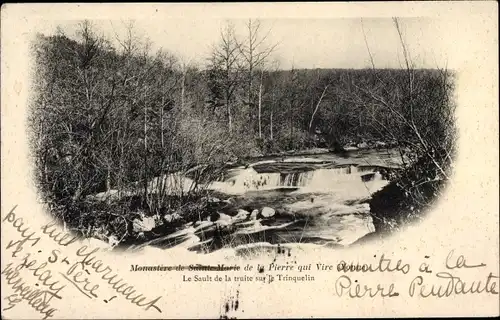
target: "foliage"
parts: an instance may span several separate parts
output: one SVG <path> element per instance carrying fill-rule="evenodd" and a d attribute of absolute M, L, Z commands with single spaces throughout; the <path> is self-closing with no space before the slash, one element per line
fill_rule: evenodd
<path fill-rule="evenodd" d="M 286 151 L 320 147 L 341 151 L 343 146 L 377 142 L 398 147 L 406 165 L 404 173 L 373 198 L 374 215 L 382 219 L 401 216 L 395 212 L 406 212 L 417 204 L 424 209 L 449 176 L 455 141 L 453 90 L 454 76 L 451 71 L 418 69 L 413 66 L 405 50 L 406 69 L 301 69 L 281 70 L 271 56 L 277 45 L 264 43 L 269 33 L 262 32 L 259 21 L 248 20 L 248 38 L 238 38 L 232 25 L 224 28 L 205 67 L 185 63 L 171 53 L 162 50 L 152 53 L 148 42 L 135 36 L 131 23 L 124 38 L 117 37 L 117 46 L 105 38 L 87 20 L 80 23 L 76 40 L 62 33 L 52 36 L 39 35 L 33 44 L 35 92 L 28 121 L 32 138 L 31 145 L 36 166 L 36 179 L 43 196 L 67 222 L 84 231 L 91 225 L 124 223 L 128 229 L 138 209 L 161 218 L 165 213 L 180 212 L 184 216 L 190 215 L 186 208 L 196 207 L 195 216 L 205 209 L 201 200 L 210 182 L 217 180 L 227 164 L 246 157 Z M 98 204 L 88 201 L 88 197 L 103 192 L 123 199 L 133 194 L 139 198 L 139 206 L 125 210 L 109 198 L 107 212 Z M 389 202 L 398 203 L 396 211 L 388 212 Z M 87 213 L 75 218 L 78 211 Z"/>
<path fill-rule="evenodd" d="M 71 223 L 84 223 L 71 215 L 91 195 L 101 192 L 117 194 L 119 198 L 132 192 L 141 196 L 143 209 L 150 214 L 158 214 L 173 206 L 169 194 L 179 194 L 187 200 L 204 195 L 203 182 L 209 182 L 217 178 L 217 171 L 233 158 L 249 153 L 245 148 L 253 147 L 235 137 L 228 139 L 225 131 L 218 122 L 205 118 L 204 95 L 205 82 L 199 80 L 200 71 L 195 68 L 183 68 L 174 56 L 162 51 L 151 55 L 147 44 L 139 43 L 131 34 L 121 42 L 121 50 L 112 47 L 105 39 L 98 35 L 89 22 L 81 22 L 78 41 L 72 40 L 63 34 L 47 37 L 40 35 L 33 46 L 35 61 L 35 96 L 32 102 L 29 123 L 32 138 L 31 145 L 37 168 L 36 180 L 44 198 L 67 211 L 63 216 Z M 197 166 L 203 166 L 211 170 L 201 170 L 188 181 L 183 174 Z M 95 212 L 99 209 L 90 204 L 83 212 Z"/>

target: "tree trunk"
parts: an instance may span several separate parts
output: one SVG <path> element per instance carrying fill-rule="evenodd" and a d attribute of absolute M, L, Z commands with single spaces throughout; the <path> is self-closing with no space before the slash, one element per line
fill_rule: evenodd
<path fill-rule="evenodd" d="M 147 168 L 147 109 L 145 105 L 144 107 L 144 145 L 143 164 L 144 167 L 143 170 L 144 177 L 143 175 L 144 191 L 144 198 L 147 202 L 148 197 L 148 193 Z"/>
<path fill-rule="evenodd" d="M 72 198 L 73 202 L 75 202 L 79 200 L 81 196 L 82 192 L 82 188 L 83 188 L 81 180 L 81 177 L 78 182 L 78 185 L 76 190 Z"/>
<path fill-rule="evenodd" d="M 309 123 L 309 131 L 311 132 L 313 120 L 314 120 L 314 117 L 319 107 L 321 102 L 324 97 L 325 94 L 328 87 L 328 84 L 324 89 L 320 98 L 313 113 L 311 117 L 311 119 Z"/>
<path fill-rule="evenodd" d="M 228 119 L 228 128 L 230 135 L 232 132 L 232 121 L 231 108 L 230 103 L 228 98 L 226 96 L 226 103 Z"/>
<path fill-rule="evenodd" d="M 253 76 L 253 67 L 250 63 L 249 67 L 249 71 L 248 90 L 248 104 L 249 110 L 248 114 L 249 118 L 249 123 L 252 127 L 252 130 L 256 130 L 254 128 L 254 122 L 252 118 L 253 113 L 252 106 L 253 98 L 252 94 Z"/>
<path fill-rule="evenodd" d="M 119 166 L 118 173 L 116 181 L 117 188 L 120 196 L 121 196 L 124 183 L 127 180 L 125 160 L 125 151 L 126 143 L 129 131 L 130 123 L 127 117 L 127 112 L 130 112 L 131 108 L 126 101 L 126 104 L 121 115 L 121 119 L 119 125 L 118 140 L 120 149 L 119 156 Z M 122 134 L 119 134 L 121 130 Z"/>
<path fill-rule="evenodd" d="M 106 190 L 108 193 L 111 189 L 111 167 L 108 165 L 106 177 Z"/>
<path fill-rule="evenodd" d="M 124 147 L 122 142 L 120 145 L 120 147 L 119 166 L 117 180 L 117 187 L 119 196 L 121 196 L 122 192 L 122 187 L 125 173 L 124 166 Z"/>
<path fill-rule="evenodd" d="M 273 113 L 271 109 L 270 120 L 270 140 L 273 140 Z"/>
<path fill-rule="evenodd" d="M 160 116 L 161 134 L 161 142 L 162 154 L 164 151 L 164 132 L 163 115 L 164 101 L 164 97 L 162 97 L 162 102 L 160 112 Z"/>
<path fill-rule="evenodd" d="M 263 75 L 261 71 L 261 76 L 259 88 L 259 93 L 258 112 L 258 124 L 259 134 L 259 138 L 262 138 L 262 134 L 261 119 L 262 101 L 262 77 Z"/>
<path fill-rule="evenodd" d="M 181 108 L 183 111 L 184 107 L 184 103 L 185 89 L 185 82 L 186 72 L 187 71 L 183 70 L 183 74 L 181 88 Z"/>
<path fill-rule="evenodd" d="M 108 193 L 111 189 L 111 169 L 109 165 L 108 165 L 106 177 L 106 190 Z M 111 202 L 111 198 L 107 197 L 107 203 L 109 203 Z"/>

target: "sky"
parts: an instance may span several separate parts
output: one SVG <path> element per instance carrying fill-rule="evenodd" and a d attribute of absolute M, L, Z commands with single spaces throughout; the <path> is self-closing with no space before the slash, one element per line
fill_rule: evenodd
<path fill-rule="evenodd" d="M 262 35 L 271 30 L 264 44 L 268 46 L 278 44 L 270 60 L 278 60 L 281 69 L 298 68 L 364 68 L 371 67 L 367 43 L 377 68 L 401 68 L 404 64 L 401 43 L 397 31 L 391 18 L 294 18 L 260 19 Z M 134 29 L 138 36 L 148 37 L 154 50 L 162 48 L 175 54 L 184 61 L 199 64 L 204 64 L 211 51 L 211 46 L 219 41 L 220 31 L 229 20 L 217 17 L 203 17 L 191 18 L 171 17 L 159 19 L 142 18 L 134 20 Z M 457 60 L 453 58 L 454 44 L 446 35 L 457 27 L 452 22 L 437 18 L 403 17 L 399 19 L 402 32 L 416 67 L 428 68 L 445 67 L 452 67 Z M 111 40 L 124 34 L 124 23 L 129 20 L 103 20 L 91 20 L 99 31 Z M 68 36 L 74 37 L 78 20 L 65 21 L 52 21 L 38 30 L 46 35 L 55 33 L 56 27 L 60 26 Z M 232 19 L 231 22 L 235 25 L 237 33 L 244 37 L 246 19 Z"/>

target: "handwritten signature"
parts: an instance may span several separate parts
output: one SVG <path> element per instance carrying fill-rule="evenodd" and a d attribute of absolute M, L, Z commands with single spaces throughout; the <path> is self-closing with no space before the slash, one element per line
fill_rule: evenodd
<path fill-rule="evenodd" d="M 23 278 L 19 276 L 20 265 L 13 267 L 11 262 L 2 270 L 1 274 L 6 276 L 7 283 L 14 291 L 14 293 L 4 298 L 8 303 L 8 307 L 1 309 L 4 311 L 12 309 L 20 302 L 24 300 L 28 300 L 28 304 L 38 312 L 44 315 L 43 319 L 47 319 L 53 316 L 57 309 L 55 308 L 51 308 L 50 303 L 53 298 L 62 299 L 58 294 L 62 287 L 54 292 L 49 289 L 44 290 L 38 289 L 28 286 Z"/>

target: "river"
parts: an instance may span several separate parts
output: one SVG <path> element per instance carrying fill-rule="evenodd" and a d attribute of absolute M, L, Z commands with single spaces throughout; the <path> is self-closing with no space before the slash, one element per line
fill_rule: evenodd
<path fill-rule="evenodd" d="M 356 150 L 340 156 L 332 153 L 310 155 L 270 157 L 255 160 L 246 165 L 227 170 L 221 178 L 209 187 L 213 196 L 212 201 L 218 213 L 202 221 L 191 222 L 174 233 L 149 241 L 148 245 L 164 248 L 181 246 L 193 251 L 202 252 L 209 252 L 222 248 L 259 244 L 309 243 L 329 247 L 346 246 L 374 230 L 368 201 L 373 193 L 385 186 L 388 182 L 387 173 L 402 166 L 397 152 L 393 150 Z"/>

